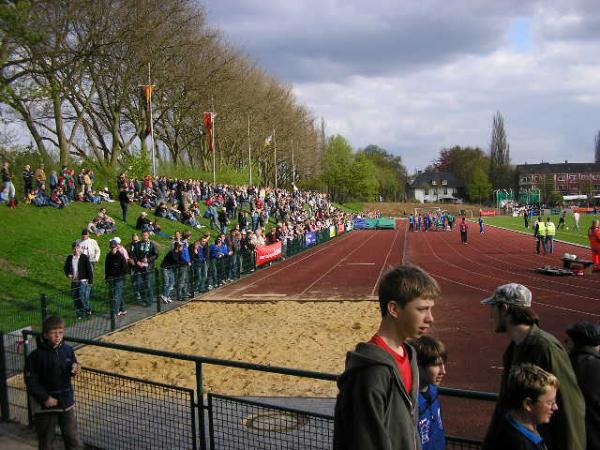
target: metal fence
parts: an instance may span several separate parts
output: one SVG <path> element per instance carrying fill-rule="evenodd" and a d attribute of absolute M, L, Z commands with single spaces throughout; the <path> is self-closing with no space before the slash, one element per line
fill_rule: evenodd
<path fill-rule="evenodd" d="M 333 382 L 337 379 L 333 374 L 299 370 L 167 352 L 119 344 L 70 337 L 66 339 L 76 344 L 100 347 L 195 363 L 196 386 L 194 390 L 123 376 L 87 368 L 76 378 L 77 410 L 81 437 L 87 445 L 105 449 L 161 448 L 222 449 L 331 449 L 333 433 L 333 411 L 334 399 L 243 398 L 210 392 L 204 399 L 204 369 L 208 364 Z M 8 382 L 19 379 L 9 395 L 20 394 L 10 400 L 8 416 L 26 421 L 28 408 L 22 377 L 18 375 Z M 495 394 L 441 388 L 440 393 L 448 396 L 489 401 L 495 400 Z M 448 437 L 448 449 L 478 449 L 481 443 L 464 437 Z M 25 336 L 40 335 L 34 331 L 24 331 Z M 25 350 L 29 350 L 30 339 L 25 342 Z"/>

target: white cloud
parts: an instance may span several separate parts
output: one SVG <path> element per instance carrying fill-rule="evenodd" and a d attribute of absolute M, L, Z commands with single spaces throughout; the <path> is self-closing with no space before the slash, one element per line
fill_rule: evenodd
<path fill-rule="evenodd" d="M 242 2 L 237 10 L 230 0 L 213 1 L 207 8 L 216 25 L 223 27 L 234 42 L 243 46 L 267 68 L 276 68 L 275 73 L 292 84 L 298 97 L 316 116 L 325 118 L 328 133 L 341 133 L 356 147 L 376 144 L 401 155 L 410 169 L 430 164 L 443 146 L 466 145 L 488 148 L 492 115 L 498 110 L 504 114 L 513 163 L 544 161 L 590 161 L 593 156 L 593 138 L 600 126 L 595 120 L 600 102 L 600 66 L 598 54 L 600 14 L 591 2 L 423 2 L 397 2 L 374 0 L 366 9 L 363 2 Z M 527 30 L 514 37 L 514 23 Z"/>

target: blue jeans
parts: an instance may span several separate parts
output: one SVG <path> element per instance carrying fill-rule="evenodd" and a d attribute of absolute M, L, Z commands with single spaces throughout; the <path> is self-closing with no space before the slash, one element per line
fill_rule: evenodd
<path fill-rule="evenodd" d="M 236 279 L 240 277 L 241 255 L 237 252 L 232 255 L 233 256 L 228 257 L 229 261 L 229 271 L 228 278 L 231 279 Z"/>
<path fill-rule="evenodd" d="M 8 182 L 4 182 L 4 189 L 6 189 L 8 194 L 8 198 L 11 199 L 15 197 L 15 188 L 13 183 L 11 182 L 13 181 L 6 181 Z"/>
<path fill-rule="evenodd" d="M 188 280 L 188 266 L 182 266 L 177 269 L 177 284 L 176 288 L 177 290 L 177 300 L 184 300 L 188 296 L 187 292 Z"/>
<path fill-rule="evenodd" d="M 75 310 L 78 317 L 91 313 L 91 305 L 90 301 L 91 285 L 85 280 L 80 281 L 72 282 L 71 286 L 71 290 L 74 302 Z"/>
<path fill-rule="evenodd" d="M 546 236 L 546 240 L 545 244 L 546 250 L 550 252 L 552 254 L 554 251 L 554 237 L 552 236 Z"/>
<path fill-rule="evenodd" d="M 115 278 L 108 280 L 109 287 L 111 295 L 112 303 L 112 308 L 113 314 L 117 314 L 119 312 L 125 311 L 124 295 L 124 278 Z"/>
<path fill-rule="evenodd" d="M 175 267 L 163 268 L 164 281 L 163 296 L 170 299 L 171 293 L 175 287 L 175 283 L 176 277 L 175 273 L 176 269 Z"/>
<path fill-rule="evenodd" d="M 137 282 L 137 286 L 140 294 L 142 303 L 146 306 L 150 306 L 154 301 L 153 292 L 153 288 L 152 284 L 153 278 L 152 276 L 153 274 L 150 270 L 145 272 L 137 272 L 134 276 L 138 279 L 133 282 Z"/>
<path fill-rule="evenodd" d="M 196 292 L 202 292 L 206 291 L 207 287 L 208 275 L 208 266 L 206 261 L 205 261 L 194 264 L 192 267 L 193 274 L 194 286 Z"/>

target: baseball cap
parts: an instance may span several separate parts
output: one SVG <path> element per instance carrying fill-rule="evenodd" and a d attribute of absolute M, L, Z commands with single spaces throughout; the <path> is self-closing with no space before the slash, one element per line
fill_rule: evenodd
<path fill-rule="evenodd" d="M 574 341 L 576 345 L 595 346 L 600 345 L 600 325 L 587 322 L 579 322 L 569 327 L 566 331 L 567 335 Z"/>
<path fill-rule="evenodd" d="M 114 240 L 111 240 L 109 243 L 110 247 L 113 248 L 118 247 L 119 244 Z"/>
<path fill-rule="evenodd" d="M 526 287 L 517 283 L 511 283 L 499 286 L 495 290 L 494 295 L 481 301 L 482 304 L 492 305 L 500 303 L 504 303 L 510 305 L 525 307 L 530 307 L 532 300 L 532 292 Z"/>
<path fill-rule="evenodd" d="M 120 244 L 121 244 L 121 240 L 119 236 L 112 238 L 111 241 L 112 242 L 114 241 L 115 243 Z"/>

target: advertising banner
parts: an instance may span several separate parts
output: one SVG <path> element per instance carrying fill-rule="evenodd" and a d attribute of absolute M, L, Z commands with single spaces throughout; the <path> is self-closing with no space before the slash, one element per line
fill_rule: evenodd
<path fill-rule="evenodd" d="M 344 233 L 345 231 L 345 225 L 343 224 L 339 224 L 337 227 L 337 234 L 340 235 Z"/>
<path fill-rule="evenodd" d="M 318 244 L 317 243 L 317 236 L 316 232 L 307 232 L 305 235 L 306 243 L 306 247 L 307 247 Z"/>
<path fill-rule="evenodd" d="M 480 210 L 480 214 L 482 217 L 489 216 L 495 216 L 497 215 L 496 210 Z"/>
<path fill-rule="evenodd" d="M 329 237 L 332 238 L 336 236 L 336 227 L 332 225 L 329 230 Z"/>
<path fill-rule="evenodd" d="M 354 219 L 354 229 L 361 230 L 366 228 L 367 222 L 365 219 L 361 218 L 358 218 Z"/>
<path fill-rule="evenodd" d="M 281 242 L 277 242 L 277 243 L 265 246 L 257 247 L 256 252 L 256 266 L 260 266 L 279 259 L 282 257 L 282 246 Z"/>

